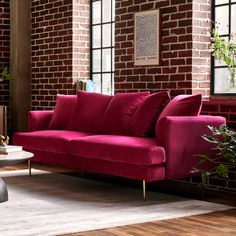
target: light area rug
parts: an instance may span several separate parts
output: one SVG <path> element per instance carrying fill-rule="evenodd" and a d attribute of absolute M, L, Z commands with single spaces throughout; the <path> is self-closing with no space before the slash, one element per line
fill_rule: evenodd
<path fill-rule="evenodd" d="M 31 236 L 38 235 L 43 236 L 58 235 L 68 233 L 79 232 L 112 227 L 181 217 L 206 213 L 231 209 L 233 208 L 225 205 L 190 199 L 153 192 L 148 192 L 148 200 L 143 202 L 142 195 L 142 190 L 135 189 L 65 175 L 51 173 L 33 169 L 31 178 L 27 170 L 23 170 L 0 172 L 0 175 L 8 185 L 9 201 L 0 204 L 0 235 L 5 236 Z"/>

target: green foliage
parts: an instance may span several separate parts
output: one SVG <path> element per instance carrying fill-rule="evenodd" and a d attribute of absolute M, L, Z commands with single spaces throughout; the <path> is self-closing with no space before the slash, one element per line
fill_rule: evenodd
<path fill-rule="evenodd" d="M 226 42 L 225 38 L 221 37 L 216 30 L 213 30 L 212 33 L 212 55 L 217 59 L 226 63 L 231 78 L 230 83 L 232 87 L 235 87 L 236 66 L 236 44 L 234 41 L 234 34 L 232 34 L 230 39 L 229 42 Z"/>
<path fill-rule="evenodd" d="M 9 69 L 8 69 L 6 66 L 0 74 L 0 82 L 4 81 L 5 80 L 13 80 L 13 78 L 11 74 L 10 73 Z"/>
<path fill-rule="evenodd" d="M 202 181 L 202 185 L 206 185 L 207 180 L 210 175 L 215 174 L 223 178 L 228 178 L 229 170 L 236 169 L 236 132 L 230 129 L 225 125 L 221 125 L 218 129 L 210 126 L 207 127 L 211 130 L 212 135 L 204 135 L 202 136 L 205 141 L 213 144 L 212 148 L 215 152 L 217 154 L 213 157 L 206 154 L 199 154 L 198 157 L 200 158 L 196 168 L 193 168 L 192 173 L 201 173 Z M 211 162 L 213 167 L 209 170 L 200 167 L 206 162 Z"/>
<path fill-rule="evenodd" d="M 223 37 L 219 36 L 218 32 L 215 30 L 213 30 L 212 33 L 212 55 L 217 59 L 221 61 L 225 62 L 228 67 L 228 68 L 232 68 L 236 67 L 236 63 L 235 59 L 236 53 L 236 43 L 235 43 L 230 40 L 231 41 L 227 42 L 226 41 Z"/>

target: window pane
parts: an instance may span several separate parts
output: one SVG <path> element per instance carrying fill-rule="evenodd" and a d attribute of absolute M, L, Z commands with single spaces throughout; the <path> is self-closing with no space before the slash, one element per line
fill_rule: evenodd
<path fill-rule="evenodd" d="M 115 21 L 115 0 L 112 0 L 112 21 Z"/>
<path fill-rule="evenodd" d="M 103 22 L 110 22 L 111 20 L 111 0 L 103 0 Z"/>
<path fill-rule="evenodd" d="M 115 61 L 115 50 L 113 47 L 112 52 L 112 71 L 116 70 L 114 69 Z"/>
<path fill-rule="evenodd" d="M 227 3 L 230 1 L 228 0 L 215 0 L 215 5 Z"/>
<path fill-rule="evenodd" d="M 217 59 L 215 59 L 214 64 L 215 62 L 215 66 L 226 66 L 226 63 Z M 227 37 L 221 37 L 224 38 L 227 43 L 229 39 L 228 37 Z"/>
<path fill-rule="evenodd" d="M 92 19 L 92 23 L 94 24 L 101 23 L 101 1 L 95 1 L 97 2 L 93 2 L 92 5 L 92 15 L 93 15 Z"/>
<path fill-rule="evenodd" d="M 93 46 L 92 44 L 93 48 L 96 48 L 101 47 L 101 26 L 99 25 L 97 26 L 93 26 L 93 31 L 92 29 L 93 33 L 92 38 Z"/>
<path fill-rule="evenodd" d="M 231 6 L 231 32 L 234 32 L 235 34 L 236 30 L 236 25 L 235 21 L 236 17 L 236 4 L 235 4 Z"/>
<path fill-rule="evenodd" d="M 104 25 L 103 26 L 103 47 L 111 47 L 111 24 L 106 24 Z"/>
<path fill-rule="evenodd" d="M 112 27 L 112 45 L 114 48 L 115 42 L 115 25 L 113 22 Z"/>
<path fill-rule="evenodd" d="M 93 74 L 92 80 L 94 81 L 96 85 L 96 89 L 95 92 L 100 93 L 101 93 L 101 75 L 99 74 Z"/>
<path fill-rule="evenodd" d="M 215 66 L 226 66 L 226 63 L 222 61 L 215 59 Z"/>
<path fill-rule="evenodd" d="M 91 76 L 92 80 L 96 83 L 96 92 L 100 92 L 107 94 L 114 94 L 114 88 L 113 84 L 114 78 L 114 47 L 115 43 L 114 40 L 115 28 L 115 24 L 111 22 L 115 20 L 115 0 L 92 0 L 90 9 L 92 12 L 91 25 L 92 29 L 91 40 Z"/>
<path fill-rule="evenodd" d="M 221 7 L 217 7 L 215 11 L 215 21 L 217 28 L 217 30 L 220 35 L 223 34 L 228 34 L 228 29 L 229 21 L 228 23 L 229 13 L 229 7 L 227 6 L 223 6 Z"/>
<path fill-rule="evenodd" d="M 93 50 L 93 56 L 92 54 L 93 60 L 93 72 L 101 72 L 101 50 Z"/>
<path fill-rule="evenodd" d="M 111 71 L 111 49 L 103 49 L 102 55 L 103 61 L 102 70 L 105 72 Z"/>
<path fill-rule="evenodd" d="M 115 91 L 114 90 L 114 73 L 112 73 L 112 93 L 113 95 Z"/>
<path fill-rule="evenodd" d="M 215 78 L 214 89 L 215 93 L 227 93 L 228 87 L 227 80 L 228 76 L 228 72 L 227 68 L 216 68 L 215 71 Z"/>
<path fill-rule="evenodd" d="M 102 85 L 102 93 L 105 94 L 111 94 L 111 74 L 103 74 Z"/>

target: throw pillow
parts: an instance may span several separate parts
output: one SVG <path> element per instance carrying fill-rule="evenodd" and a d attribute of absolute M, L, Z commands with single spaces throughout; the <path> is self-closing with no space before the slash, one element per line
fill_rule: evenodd
<path fill-rule="evenodd" d="M 198 95 L 179 95 L 177 96 L 168 103 L 159 117 L 157 123 L 156 127 L 156 131 L 157 141 L 159 145 L 164 145 L 164 140 L 166 139 L 165 132 L 165 121 L 164 117 L 169 116 L 196 116 L 200 114 L 202 102 L 202 98 L 201 94 L 196 94 Z"/>
<path fill-rule="evenodd" d="M 99 133 L 103 131 L 102 128 L 103 120 L 105 112 L 109 103 L 112 98 L 113 97 L 109 95 L 105 95 L 97 93 L 90 92 L 78 91 L 77 94 L 77 104 L 76 109 L 68 125 L 67 129 L 69 130 L 82 131 L 95 133 Z"/>
<path fill-rule="evenodd" d="M 132 119 L 131 126 L 132 135 L 141 137 L 150 136 L 154 136 L 155 134 L 155 126 L 158 118 L 162 111 L 169 102 L 170 101 L 170 97 L 169 92 L 166 91 L 155 93 L 147 97 L 147 98 L 140 106 L 135 113 Z"/>
<path fill-rule="evenodd" d="M 179 95 L 172 99 L 165 108 L 161 114 L 158 120 L 159 121 L 162 117 L 169 116 L 195 116 L 199 115 L 201 108 L 202 102 L 202 98 L 201 94 L 196 94 L 198 95 Z"/>
<path fill-rule="evenodd" d="M 62 95 L 58 94 L 56 99 L 56 103 L 53 114 L 52 118 L 49 125 L 49 129 L 53 129 L 60 130 L 66 129 L 67 126 L 72 114 L 73 114 L 75 107 L 76 107 L 77 97 L 76 95 Z"/>
<path fill-rule="evenodd" d="M 130 135 L 131 133 L 131 127 L 130 127 L 133 114 L 134 114 L 138 107 L 147 97 L 149 93 L 150 92 L 139 92 L 137 93 L 117 93 L 112 99 L 106 111 L 104 119 L 104 128 L 107 134 L 108 133 L 122 135 Z"/>

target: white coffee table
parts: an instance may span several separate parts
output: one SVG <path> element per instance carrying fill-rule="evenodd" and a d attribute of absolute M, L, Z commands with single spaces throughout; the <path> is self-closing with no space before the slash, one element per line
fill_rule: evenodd
<path fill-rule="evenodd" d="M 21 152 L 14 152 L 10 153 L 7 155 L 0 155 L 0 167 L 9 166 L 7 165 L 12 165 L 28 160 L 34 156 L 34 154 L 29 152 L 23 151 L 19 151 Z M 8 200 L 8 196 L 7 187 L 4 181 L 0 178 L 0 203 Z M 30 160 L 29 163 L 29 170 L 31 169 L 30 166 Z M 31 173 L 30 174 L 31 176 Z"/>

